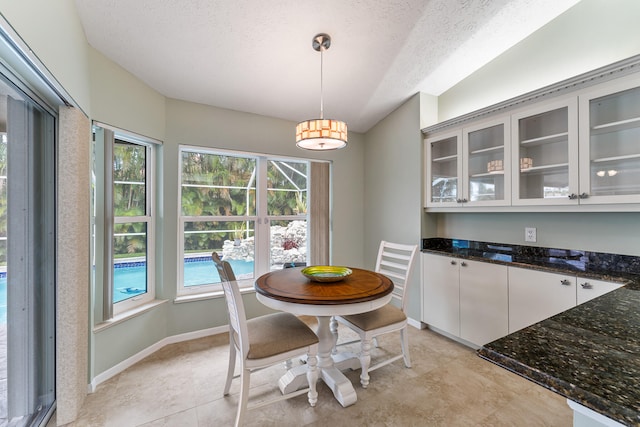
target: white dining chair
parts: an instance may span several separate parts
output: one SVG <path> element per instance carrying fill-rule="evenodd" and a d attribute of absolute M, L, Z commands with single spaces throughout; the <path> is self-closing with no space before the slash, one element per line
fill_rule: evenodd
<path fill-rule="evenodd" d="M 233 378 L 241 377 L 241 386 L 235 426 L 242 425 L 246 411 L 307 393 L 309 404 L 315 407 L 317 400 L 316 384 L 318 379 L 317 361 L 318 337 L 306 324 L 292 314 L 280 312 L 247 320 L 242 298 L 236 280 L 226 280 L 233 271 L 228 262 L 221 260 L 215 252 L 212 256 L 220 275 L 228 309 L 230 330 L 229 329 L 230 350 L 229 363 L 224 392 L 224 396 L 228 396 Z M 252 372 L 284 362 L 294 357 L 306 354 L 308 388 L 303 389 L 249 405 L 250 376 Z M 237 355 L 241 362 L 240 375 L 234 375 Z"/>
<path fill-rule="evenodd" d="M 361 343 L 361 348 L 359 356 L 361 368 L 360 382 L 365 389 L 369 383 L 369 373 L 403 357 L 406 368 L 411 368 L 411 363 L 408 342 L 407 319 L 405 312 L 407 301 L 407 290 L 412 269 L 417 251 L 417 245 L 406 245 L 382 241 L 379 248 L 375 271 L 389 277 L 394 283 L 392 302 L 376 310 L 359 314 L 340 316 L 334 317 L 338 322 L 347 326 L 359 335 Z M 396 331 L 400 331 L 400 342 L 403 353 L 371 365 L 371 346 L 378 336 Z"/>

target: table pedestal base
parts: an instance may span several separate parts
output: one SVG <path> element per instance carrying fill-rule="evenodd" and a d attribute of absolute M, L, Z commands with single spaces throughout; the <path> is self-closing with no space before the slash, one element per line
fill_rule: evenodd
<path fill-rule="evenodd" d="M 360 368 L 360 363 L 357 357 L 352 353 L 340 353 L 332 357 L 331 353 L 334 343 L 334 338 L 330 331 L 329 327 L 330 317 L 326 316 L 318 316 L 318 327 L 317 334 L 319 338 L 318 365 L 320 377 L 332 391 L 334 396 L 344 408 L 353 404 L 357 401 L 357 396 L 353 385 L 350 380 L 340 371 L 346 369 L 356 370 Z M 287 394 L 308 386 L 306 375 L 307 369 L 307 365 L 301 365 L 289 370 L 280 379 L 278 383 L 280 389 L 283 394 Z"/>

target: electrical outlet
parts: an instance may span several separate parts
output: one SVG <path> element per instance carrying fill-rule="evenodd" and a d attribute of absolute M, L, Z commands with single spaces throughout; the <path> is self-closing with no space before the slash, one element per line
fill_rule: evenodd
<path fill-rule="evenodd" d="M 537 238 L 537 233 L 536 228 L 532 227 L 526 227 L 525 230 L 525 241 L 528 242 L 536 242 Z"/>

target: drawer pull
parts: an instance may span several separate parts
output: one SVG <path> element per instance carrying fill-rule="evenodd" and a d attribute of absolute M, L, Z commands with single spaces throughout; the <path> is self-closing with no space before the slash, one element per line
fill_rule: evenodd
<path fill-rule="evenodd" d="M 591 283 L 587 282 L 584 283 L 582 283 L 581 286 L 583 289 L 593 289 L 593 285 Z"/>
<path fill-rule="evenodd" d="M 565 279 L 562 279 L 560 283 L 565 286 L 567 286 L 571 285 L 571 282 L 569 280 Z"/>

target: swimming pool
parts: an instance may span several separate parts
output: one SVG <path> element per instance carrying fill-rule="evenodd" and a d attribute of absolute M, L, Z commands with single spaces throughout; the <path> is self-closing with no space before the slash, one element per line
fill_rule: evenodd
<path fill-rule="evenodd" d="M 114 302 L 122 301 L 140 294 L 146 292 L 146 266 L 144 262 L 117 263 L 114 270 Z M 207 257 L 202 257 L 185 259 L 184 268 L 184 280 L 185 286 L 197 286 L 220 282 L 217 271 L 211 259 L 208 255 Z M 254 269 L 254 261 L 230 260 L 230 263 L 237 278 L 252 278 Z M 6 273 L 0 273 L 0 324 L 7 323 L 7 282 Z"/>
<path fill-rule="evenodd" d="M 0 324 L 5 324 L 7 319 L 6 320 L 7 310 L 7 282 L 6 273 L 0 274 Z"/>
<path fill-rule="evenodd" d="M 114 302 L 118 302 L 135 296 L 145 292 L 146 276 L 146 266 L 144 262 L 131 262 L 116 264 L 114 271 Z M 196 286 L 216 283 L 220 281 L 219 276 L 213 262 L 209 256 L 205 257 L 187 258 L 184 263 L 184 282 L 185 286 Z M 237 278 L 249 278 L 253 276 L 254 266 L 254 261 L 234 260 L 228 260 Z"/>

